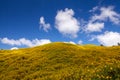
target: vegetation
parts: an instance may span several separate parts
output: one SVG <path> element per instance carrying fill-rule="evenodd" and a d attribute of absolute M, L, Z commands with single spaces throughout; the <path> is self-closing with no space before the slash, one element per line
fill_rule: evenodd
<path fill-rule="evenodd" d="M 74 44 L 55 42 L 57 43 L 52 43 L 41 46 L 33 47 L 35 48 L 30 48 L 14 50 L 0 50 L 0 80 L 120 80 L 120 46 L 109 47 L 92 45 L 74 45 Z"/>
<path fill-rule="evenodd" d="M 120 43 L 118 43 L 118 46 L 120 46 Z"/>

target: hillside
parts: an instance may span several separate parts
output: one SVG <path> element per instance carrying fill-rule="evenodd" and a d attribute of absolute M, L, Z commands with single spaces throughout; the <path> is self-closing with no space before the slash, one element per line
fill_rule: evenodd
<path fill-rule="evenodd" d="M 14 50 L 0 50 L 0 80 L 120 80 L 120 46 L 110 47 L 104 47 L 92 45 L 76 45 L 67 43 L 55 42 L 57 43 L 52 43 L 41 46 L 38 46 L 33 48 L 29 48 Z"/>

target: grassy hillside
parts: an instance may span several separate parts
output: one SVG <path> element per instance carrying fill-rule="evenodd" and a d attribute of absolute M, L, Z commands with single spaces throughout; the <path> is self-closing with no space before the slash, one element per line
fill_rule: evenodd
<path fill-rule="evenodd" d="M 120 46 L 112 47 L 103 47 L 92 45 L 87 45 L 79 46 L 81 45 L 76 45 L 65 43 L 55 42 L 57 43 L 52 43 L 41 46 L 36 47 L 32 48 L 21 49 L 17 50 L 0 50 L 0 80 L 120 80 Z"/>

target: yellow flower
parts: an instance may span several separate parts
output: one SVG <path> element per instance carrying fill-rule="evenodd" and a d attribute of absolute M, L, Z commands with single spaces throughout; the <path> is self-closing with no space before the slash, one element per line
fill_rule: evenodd
<path fill-rule="evenodd" d="M 110 66 L 110 70 L 113 70 L 112 66 L 111 68 Z"/>
<path fill-rule="evenodd" d="M 110 76 L 106 76 L 106 79 L 110 78 L 108 77 Z"/>

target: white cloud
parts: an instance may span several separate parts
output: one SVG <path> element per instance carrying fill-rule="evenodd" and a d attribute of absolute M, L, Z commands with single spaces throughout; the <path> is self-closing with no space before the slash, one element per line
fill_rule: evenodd
<path fill-rule="evenodd" d="M 87 32 L 101 32 L 102 30 L 103 28 L 104 30 L 104 25 L 105 21 L 110 21 L 115 24 L 120 24 L 120 14 L 114 11 L 114 7 L 112 6 L 105 7 L 101 7 L 100 10 L 98 6 L 94 7 L 92 10 L 88 11 L 91 12 L 95 13 L 97 9 L 98 10 L 100 11 L 100 14 L 94 14 L 85 26 L 84 31 Z"/>
<path fill-rule="evenodd" d="M 80 40 L 79 39 L 78 44 L 82 44 L 83 42 L 84 41 Z"/>
<path fill-rule="evenodd" d="M 73 38 L 77 37 L 77 33 L 79 32 L 80 28 L 80 24 L 76 18 L 74 16 L 74 11 L 71 9 L 66 8 L 65 10 L 61 10 L 57 12 L 57 14 L 55 18 L 55 25 L 57 30 L 61 33 L 66 36 L 66 35 L 70 37 L 74 37 Z"/>
<path fill-rule="evenodd" d="M 100 7 L 96 6 L 92 8 L 93 9 L 88 11 L 90 12 L 96 12 L 94 11 L 98 10 L 98 8 Z"/>
<path fill-rule="evenodd" d="M 92 16 L 90 21 L 92 22 L 97 21 L 104 21 L 109 20 L 113 23 L 116 24 L 120 24 L 120 14 L 114 11 L 114 7 L 112 6 L 108 6 L 110 7 L 101 7 L 100 10 L 100 14 L 98 15 L 99 14 L 94 14 L 94 16 Z"/>
<path fill-rule="evenodd" d="M 23 38 L 21 38 L 17 40 L 5 38 L 1 38 L 3 39 L 0 39 L 1 43 L 6 44 L 13 46 L 24 46 L 22 45 L 30 47 L 41 45 L 42 45 L 52 42 L 48 39 L 39 39 L 41 40 L 38 39 L 30 40 Z"/>
<path fill-rule="evenodd" d="M 0 41 L 5 44 L 12 45 L 12 46 L 16 45 L 20 46 L 21 44 L 19 40 L 10 39 L 6 38 L 4 38 L 2 39 L 1 37 Z"/>
<path fill-rule="evenodd" d="M 89 23 L 85 26 L 87 26 L 85 30 L 87 32 L 101 32 L 101 31 L 104 27 L 104 23 L 97 22 L 95 23 Z"/>
<path fill-rule="evenodd" d="M 18 50 L 20 48 L 14 47 L 9 50 Z"/>
<path fill-rule="evenodd" d="M 76 44 L 75 42 L 71 41 L 67 42 L 63 42 L 65 43 Z"/>
<path fill-rule="evenodd" d="M 40 28 L 44 27 L 43 28 L 43 30 L 47 32 L 48 32 L 48 29 L 50 29 L 50 24 L 49 23 L 45 23 L 44 17 L 40 17 Z"/>
<path fill-rule="evenodd" d="M 94 38 L 98 40 L 98 42 L 99 42 L 104 45 L 107 46 L 118 45 L 116 44 L 120 43 L 120 33 L 116 32 L 107 32 L 109 31 L 105 32 L 105 33 L 101 35 L 98 35 Z"/>
<path fill-rule="evenodd" d="M 35 40 L 31 40 L 33 41 L 23 38 L 22 38 L 18 40 L 21 44 L 21 45 L 25 45 L 31 47 L 35 45 L 33 42 Z"/>
<path fill-rule="evenodd" d="M 68 43 L 75 44 L 77 44 L 75 42 L 71 41 Z"/>

